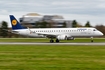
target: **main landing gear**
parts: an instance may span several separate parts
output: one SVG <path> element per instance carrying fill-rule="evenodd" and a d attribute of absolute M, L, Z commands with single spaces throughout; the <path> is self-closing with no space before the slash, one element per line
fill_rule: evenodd
<path fill-rule="evenodd" d="M 50 43 L 54 43 L 54 41 L 52 38 L 50 41 Z M 55 41 L 57 43 L 59 43 L 59 40 L 57 38 Z"/>
<path fill-rule="evenodd" d="M 53 43 L 55 41 L 52 39 L 51 38 L 50 43 Z"/>

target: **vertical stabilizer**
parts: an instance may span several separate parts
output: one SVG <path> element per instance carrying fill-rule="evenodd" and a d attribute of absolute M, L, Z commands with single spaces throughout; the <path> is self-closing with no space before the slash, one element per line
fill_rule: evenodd
<path fill-rule="evenodd" d="M 10 17 L 10 19 L 13 31 L 14 30 L 19 29 L 23 29 L 23 27 L 21 25 L 13 15 L 9 15 Z"/>

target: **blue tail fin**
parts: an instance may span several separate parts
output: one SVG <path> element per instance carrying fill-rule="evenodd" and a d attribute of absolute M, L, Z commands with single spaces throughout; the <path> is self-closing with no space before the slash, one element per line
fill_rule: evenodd
<path fill-rule="evenodd" d="M 9 15 L 10 17 L 10 19 L 13 31 L 14 30 L 19 29 L 23 29 L 23 27 L 21 25 L 13 15 Z"/>

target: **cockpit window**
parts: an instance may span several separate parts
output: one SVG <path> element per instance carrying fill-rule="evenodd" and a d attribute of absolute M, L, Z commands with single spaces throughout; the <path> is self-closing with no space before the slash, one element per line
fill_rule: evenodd
<path fill-rule="evenodd" d="M 93 31 L 97 31 L 97 29 L 93 29 Z"/>

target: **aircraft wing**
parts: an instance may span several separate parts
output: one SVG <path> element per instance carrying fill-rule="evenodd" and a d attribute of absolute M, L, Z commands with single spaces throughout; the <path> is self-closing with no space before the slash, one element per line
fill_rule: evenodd
<path fill-rule="evenodd" d="M 54 37 L 59 36 L 57 34 L 53 34 L 45 33 L 36 33 L 39 35 L 43 35 L 49 38 L 50 37 Z"/>
<path fill-rule="evenodd" d="M 56 38 L 58 36 L 63 36 L 61 35 L 65 36 L 63 35 L 70 37 L 72 36 L 68 34 L 55 34 L 43 33 L 36 33 L 39 35 L 44 35 L 45 37 L 52 38 L 52 37 Z"/>

